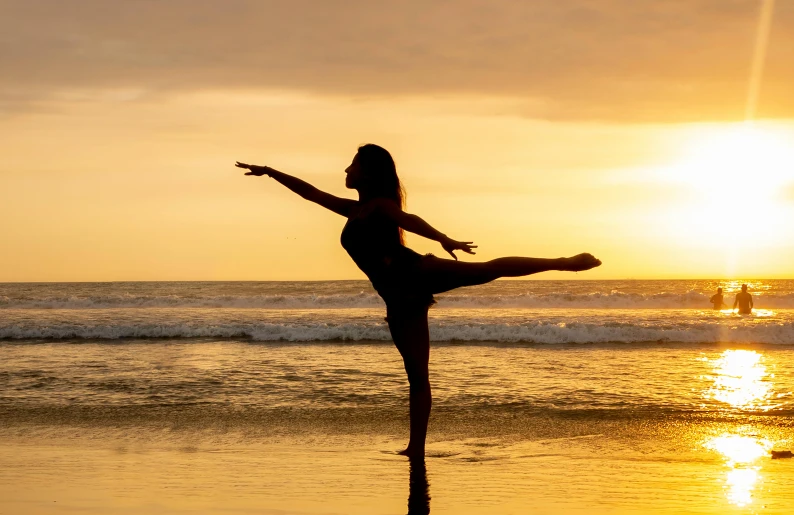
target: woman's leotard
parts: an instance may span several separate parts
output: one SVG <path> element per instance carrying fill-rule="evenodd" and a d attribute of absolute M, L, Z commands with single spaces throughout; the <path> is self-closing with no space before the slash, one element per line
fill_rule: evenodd
<path fill-rule="evenodd" d="M 375 212 L 364 213 L 360 212 L 355 216 L 350 217 L 341 234 L 341 243 L 355 263 L 367 276 L 376 290 L 384 300 L 390 310 L 421 307 L 425 308 L 434 303 L 432 295 L 423 283 L 418 265 L 424 257 L 400 243 L 399 226 L 388 218 Z"/>

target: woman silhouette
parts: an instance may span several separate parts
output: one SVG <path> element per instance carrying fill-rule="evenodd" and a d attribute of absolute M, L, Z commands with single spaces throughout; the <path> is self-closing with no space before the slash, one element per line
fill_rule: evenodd
<path fill-rule="evenodd" d="M 267 175 L 307 200 L 314 202 L 348 219 L 341 235 L 341 244 L 359 268 L 364 272 L 386 304 L 388 325 L 394 342 L 403 359 L 410 387 L 410 438 L 408 447 L 400 453 L 409 456 L 424 456 L 427 427 L 431 406 L 431 392 L 428 373 L 429 353 L 428 309 L 434 303 L 433 295 L 460 287 L 483 284 L 499 278 L 524 276 L 550 270 L 583 271 L 600 265 L 601 261 L 587 253 L 568 258 L 549 259 L 521 257 L 504 257 L 485 262 L 460 263 L 453 252 L 458 250 L 474 255 L 472 242 L 457 241 L 446 236 L 417 216 L 403 211 L 404 191 L 396 172 L 396 166 L 389 152 L 380 146 L 369 144 L 360 147 L 346 171 L 346 187 L 358 191 L 359 201 L 337 197 L 322 191 L 297 178 L 268 167 L 237 162 L 235 166 L 249 170 L 245 175 L 261 176 Z M 423 256 L 404 246 L 403 230 L 437 241 L 454 259 L 443 259 L 430 254 Z"/>

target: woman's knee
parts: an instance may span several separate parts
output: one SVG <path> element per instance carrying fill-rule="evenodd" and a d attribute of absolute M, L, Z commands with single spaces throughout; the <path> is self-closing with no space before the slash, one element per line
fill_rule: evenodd
<path fill-rule="evenodd" d="M 412 390 L 415 389 L 423 389 L 429 386 L 429 371 L 426 363 L 418 363 L 411 359 L 405 359 L 404 362 L 409 384 Z"/>
<path fill-rule="evenodd" d="M 430 391 L 429 377 L 426 375 L 422 377 L 418 375 L 412 378 L 409 374 L 409 388 L 412 393 L 417 394 L 421 394 Z"/>
<path fill-rule="evenodd" d="M 403 358 L 404 366 L 409 379 L 416 378 L 417 380 L 426 379 L 429 374 L 428 360 L 421 356 L 417 356 L 416 354 L 412 354 Z"/>

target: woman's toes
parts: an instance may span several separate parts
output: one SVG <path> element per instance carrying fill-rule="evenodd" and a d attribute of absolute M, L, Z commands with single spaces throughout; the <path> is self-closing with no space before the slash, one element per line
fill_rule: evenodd
<path fill-rule="evenodd" d="M 568 261 L 570 266 L 569 270 L 574 271 L 582 271 L 591 269 L 600 265 L 601 261 L 596 258 L 592 255 L 588 253 L 584 253 L 568 258 Z"/>

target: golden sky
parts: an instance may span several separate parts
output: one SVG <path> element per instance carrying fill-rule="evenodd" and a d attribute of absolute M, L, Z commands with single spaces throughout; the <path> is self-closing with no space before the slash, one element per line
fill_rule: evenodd
<path fill-rule="evenodd" d="M 408 208 L 448 235 L 480 244 L 477 260 L 510 255 L 557 257 L 589 250 L 604 261 L 602 268 L 582 274 L 546 273 L 536 278 L 794 277 L 794 25 L 794 2 L 776 2 L 754 125 L 743 123 L 761 2 L 740 0 L 639 1 L 631 0 L 398 2 L 256 1 L 194 2 L 0 1 L 0 264 L 0 281 L 363 279 L 338 242 L 344 219 L 304 201 L 267 178 L 246 177 L 232 166 L 235 160 L 266 164 L 303 178 L 334 194 L 346 195 L 343 172 L 359 144 L 373 142 L 391 149 L 408 192 Z M 443 253 L 436 243 L 411 235 L 408 244 L 422 252 Z"/>

